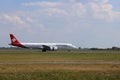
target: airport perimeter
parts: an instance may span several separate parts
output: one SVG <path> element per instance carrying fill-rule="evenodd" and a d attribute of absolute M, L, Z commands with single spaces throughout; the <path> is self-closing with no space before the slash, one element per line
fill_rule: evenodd
<path fill-rule="evenodd" d="M 118 50 L 83 50 L 65 51 L 54 51 L 42 52 L 38 50 L 19 49 L 0 49 L 0 80 L 11 80 L 15 79 L 20 80 L 99 80 L 119 80 L 120 78 L 120 51 Z"/>

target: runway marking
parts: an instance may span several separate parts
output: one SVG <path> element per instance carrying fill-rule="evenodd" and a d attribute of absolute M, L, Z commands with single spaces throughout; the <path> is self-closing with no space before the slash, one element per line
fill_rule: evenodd
<path fill-rule="evenodd" d="M 84 64 L 88 65 L 101 64 L 120 64 L 120 62 L 99 62 L 95 61 L 97 62 L 0 62 L 0 65 L 5 65 L 9 64 L 7 65 L 17 64 L 21 65 L 26 64 Z"/>

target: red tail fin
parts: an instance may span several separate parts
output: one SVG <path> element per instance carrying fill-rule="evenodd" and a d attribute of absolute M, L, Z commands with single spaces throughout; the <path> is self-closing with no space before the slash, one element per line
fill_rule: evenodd
<path fill-rule="evenodd" d="M 16 47 L 28 48 L 26 47 L 19 42 L 13 34 L 10 34 L 11 44 L 9 45 L 18 46 Z"/>
<path fill-rule="evenodd" d="M 11 44 L 16 45 L 20 44 L 20 43 L 15 37 L 13 34 L 10 34 L 11 42 Z"/>

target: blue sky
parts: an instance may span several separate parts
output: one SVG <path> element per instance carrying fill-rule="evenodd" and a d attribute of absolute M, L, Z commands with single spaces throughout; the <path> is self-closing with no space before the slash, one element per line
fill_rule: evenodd
<path fill-rule="evenodd" d="M 0 35 L 1 39 L 0 43 L 0 47 L 4 47 L 8 46 L 8 43 L 10 43 L 9 34 L 11 33 L 15 34 L 18 39 L 22 42 L 64 42 L 71 43 L 79 47 L 94 47 L 105 48 L 109 47 L 116 46 L 120 47 L 120 4 L 119 6 L 120 2 L 119 0 L 0 0 L 0 30 L 1 34 Z"/>

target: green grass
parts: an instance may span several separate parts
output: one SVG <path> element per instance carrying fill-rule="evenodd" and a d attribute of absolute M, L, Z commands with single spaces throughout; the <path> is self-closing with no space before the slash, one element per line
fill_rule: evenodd
<path fill-rule="evenodd" d="M 64 71 L 49 71 L 43 72 L 44 71 L 40 72 L 34 72 L 28 73 L 30 72 L 26 73 L 28 72 L 24 73 L 25 72 L 21 73 L 1 73 L 0 76 L 0 80 L 120 80 L 120 75 L 119 77 L 120 72 L 78 72 Z"/>
<path fill-rule="evenodd" d="M 0 53 L 0 62 L 23 62 L 40 61 L 38 62 L 43 61 L 58 62 L 73 61 L 71 62 L 75 61 L 73 62 L 88 61 L 120 61 L 120 51 L 103 50 L 99 50 L 93 51 L 89 50 L 73 51 L 67 52 L 69 51 L 60 51 L 50 52 L 52 51 L 45 52 L 41 52 L 38 50 L 1 50 Z"/>
<path fill-rule="evenodd" d="M 95 64 L 88 65 L 80 64 L 82 65 L 76 64 L 22 64 L 24 65 L 16 64 L 7 65 L 9 64 L 1 64 L 0 67 L 0 80 L 120 80 L 120 65 L 110 64 L 112 65 L 105 64 L 93 65 Z M 65 62 L 69 61 L 74 62 L 87 61 L 91 62 L 89 61 L 110 61 L 119 62 L 120 60 L 120 51 L 118 50 L 83 50 L 77 51 L 79 50 L 73 51 L 56 51 L 54 52 L 50 51 L 46 52 L 42 52 L 38 50 L 24 50 L 4 49 L 0 49 L 0 62 L 42 62 L 42 61 L 46 62 L 50 61 L 51 62 Z"/>

